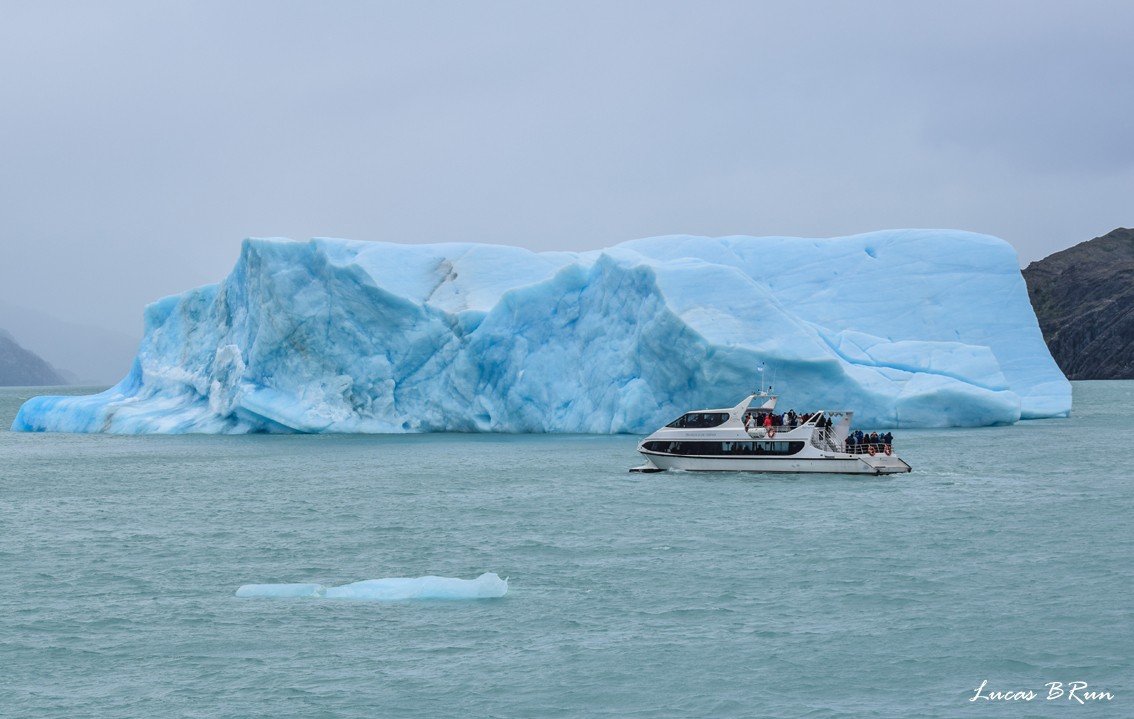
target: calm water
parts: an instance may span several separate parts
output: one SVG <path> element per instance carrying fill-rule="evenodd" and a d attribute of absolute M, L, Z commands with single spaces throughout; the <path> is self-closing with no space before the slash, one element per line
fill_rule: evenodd
<path fill-rule="evenodd" d="M 1075 417 L 978 430 L 901 431 L 896 445 L 915 473 L 884 478 L 664 474 L 633 475 L 635 437 L 539 436 L 106 436 L 13 434 L 6 430 L 27 390 L 0 390 L 0 715 L 16 717 L 1134 717 L 1134 484 L 1130 475 L 1134 382 L 1075 383 Z M 382 577 L 435 575 L 472 578 L 488 570 L 511 578 L 508 596 L 496 600 L 375 602 L 237 599 L 233 592 L 244 583 L 315 582 L 331 585 Z M 1115 697 L 1086 706 L 1046 698 L 1045 683 L 1078 681 Z M 969 702 L 984 679 L 988 690 L 1036 691 L 1033 702 Z"/>

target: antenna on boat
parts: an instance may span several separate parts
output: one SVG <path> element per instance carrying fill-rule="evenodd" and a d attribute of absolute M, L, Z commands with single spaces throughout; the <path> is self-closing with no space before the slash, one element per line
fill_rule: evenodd
<path fill-rule="evenodd" d="M 762 361 L 756 369 L 759 374 L 758 386 L 754 394 L 761 396 L 768 396 L 774 393 L 775 375 L 775 369 L 773 369 L 772 380 L 765 386 L 764 382 L 765 378 L 765 373 L 767 369 Z"/>

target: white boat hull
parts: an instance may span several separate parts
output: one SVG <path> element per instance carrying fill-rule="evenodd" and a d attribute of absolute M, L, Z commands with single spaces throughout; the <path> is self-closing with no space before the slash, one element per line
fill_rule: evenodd
<path fill-rule="evenodd" d="M 631 470 L 641 472 L 675 470 L 709 472 L 802 473 L 865 474 L 874 475 L 911 472 L 911 466 L 899 458 L 882 454 L 872 456 L 868 454 L 856 455 L 832 455 L 812 458 L 791 456 L 779 458 L 679 456 L 648 453 L 643 453 L 648 464 Z"/>

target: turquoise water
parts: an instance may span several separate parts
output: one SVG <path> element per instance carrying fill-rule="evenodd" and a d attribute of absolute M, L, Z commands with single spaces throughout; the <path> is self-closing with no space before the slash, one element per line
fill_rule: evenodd
<path fill-rule="evenodd" d="M 999 428 L 901 431 L 895 444 L 915 473 L 888 477 L 634 474 L 636 437 L 435 435 L 421 436 L 131 436 L 0 434 L 0 716 L 25 717 L 881 717 L 1134 716 L 1134 546 L 1134 491 L 1129 470 L 1134 382 L 1076 382 L 1074 417 Z M 501 599 L 380 602 L 235 598 L 235 589 L 247 583 L 314 582 L 330 586 L 383 577 L 476 577 L 485 571 L 509 577 L 509 592 Z M 1046 697 L 1045 683 L 1082 681 L 1115 697 L 1086 705 Z M 985 679 L 988 691 L 1036 691 L 1033 702 L 969 701 Z M 7 427 L 28 390 L 0 389 L 0 426 Z"/>

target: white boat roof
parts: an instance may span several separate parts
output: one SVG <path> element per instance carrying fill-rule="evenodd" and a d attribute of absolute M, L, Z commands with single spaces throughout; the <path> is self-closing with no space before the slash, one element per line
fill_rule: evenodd
<path fill-rule="evenodd" d="M 691 410 L 683 414 L 706 413 L 739 413 L 751 409 L 752 402 L 759 399 L 765 400 L 762 404 L 754 409 L 761 410 L 766 410 L 770 411 L 774 409 L 778 400 L 778 396 L 765 393 L 756 393 L 748 396 L 740 403 L 733 407 L 719 408 L 711 408 Z"/>

